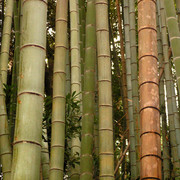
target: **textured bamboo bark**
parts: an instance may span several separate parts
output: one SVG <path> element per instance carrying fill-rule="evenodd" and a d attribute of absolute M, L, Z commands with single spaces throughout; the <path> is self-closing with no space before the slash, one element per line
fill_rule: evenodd
<path fill-rule="evenodd" d="M 99 156 L 100 170 L 99 179 L 102 180 L 109 180 L 114 179 L 114 160 L 113 139 L 113 134 L 112 111 L 112 98 L 111 71 L 110 56 L 109 41 L 109 37 L 108 14 L 108 1 L 106 0 L 96 0 L 96 28 L 97 44 L 98 66 L 98 77 L 99 107 Z"/>
<path fill-rule="evenodd" d="M 11 180 L 27 179 L 39 179 L 40 177 L 41 148 L 42 138 L 42 116 L 43 110 L 44 88 L 45 57 L 46 55 L 46 23 L 47 1 L 34 0 L 30 1 L 26 1 L 22 0 L 23 15 L 22 26 L 22 38 L 20 54 L 21 61 L 20 70 L 20 76 L 18 93 L 17 108 L 17 112 L 15 130 L 14 140 L 13 147 L 13 156 L 12 175 Z"/>
<path fill-rule="evenodd" d="M 174 1 L 172 0 L 163 0 L 165 4 L 166 18 L 167 25 L 168 29 L 170 42 L 173 56 L 173 61 L 175 65 L 176 73 L 176 75 L 178 87 L 179 93 L 180 91 L 180 58 L 180 53 L 179 49 L 180 45 L 180 34 L 178 24 L 176 17 L 176 14 L 174 5 Z"/>
<path fill-rule="evenodd" d="M 70 0 L 70 17 L 71 23 L 70 21 L 71 39 L 71 93 L 76 92 L 76 94 L 78 94 L 76 98 L 78 100 L 80 100 L 81 85 L 80 83 L 81 81 L 81 75 L 80 56 L 79 37 L 79 28 L 78 24 L 79 20 L 79 15 L 78 10 L 79 10 L 77 2 L 77 0 Z M 71 149 L 72 147 L 72 155 L 79 154 L 80 157 L 80 152 L 81 144 L 78 135 L 76 136 L 78 137 L 72 138 Z M 79 179 L 80 175 L 80 168 L 78 164 L 77 165 L 76 163 L 75 168 L 72 168 L 71 173 L 71 179 L 74 180 Z"/>
<path fill-rule="evenodd" d="M 171 152 L 173 159 L 173 164 L 175 175 L 176 176 L 180 176 L 177 174 L 179 174 L 177 170 L 179 168 L 178 151 L 177 147 L 176 134 L 174 121 L 176 117 L 175 116 L 173 108 L 173 102 L 172 96 L 173 94 L 172 89 L 173 83 L 171 69 L 171 62 L 169 61 L 168 48 L 168 42 L 166 25 L 165 12 L 164 6 L 164 2 L 162 1 L 160 1 L 161 23 L 162 38 L 163 50 L 165 66 L 164 72 L 165 70 L 165 77 L 166 87 L 167 97 L 168 113 L 168 117 L 170 126 L 169 128 L 170 132 L 170 136 Z"/>
<path fill-rule="evenodd" d="M 43 180 L 48 180 L 49 178 L 49 152 L 47 138 L 47 129 L 43 129 L 43 133 L 44 139 L 42 139 L 42 143 L 41 156 L 41 160 L 42 174 Z"/>
<path fill-rule="evenodd" d="M 138 77 L 137 58 L 137 51 L 136 38 L 136 34 L 135 15 L 136 17 L 135 10 L 135 0 L 129 0 L 129 9 L 130 27 L 130 42 L 131 58 L 131 62 L 132 80 L 132 92 L 133 110 L 133 115 L 135 126 L 135 132 L 136 136 L 135 138 L 136 142 L 135 147 L 136 145 L 136 168 L 137 174 L 136 178 L 138 178 L 140 175 L 140 126 L 139 107 L 139 92 L 138 81 Z"/>
<path fill-rule="evenodd" d="M 140 107 L 141 129 L 141 161 L 140 159 L 141 165 L 141 179 L 161 179 L 161 145 L 160 138 L 159 101 L 159 90 L 158 83 L 159 85 L 157 62 L 158 58 L 157 57 L 157 44 L 156 21 L 156 0 L 138 0 L 138 21 L 139 43 L 139 75 L 140 97 Z"/>
<path fill-rule="evenodd" d="M 116 7 L 118 19 L 118 27 L 120 38 L 121 54 L 122 70 L 122 81 L 123 97 L 123 102 L 125 113 L 126 119 L 126 123 L 128 130 L 129 128 L 129 120 L 128 105 L 127 88 L 126 70 L 126 63 L 124 55 L 125 53 L 123 36 L 122 27 L 121 16 L 120 11 L 119 0 L 116 0 Z"/>
<path fill-rule="evenodd" d="M 6 109 L 5 96 L 3 88 L 2 79 L 1 80 L 2 76 L 0 73 L 0 128 L 0 149 L 1 161 L 2 167 L 3 179 L 8 180 L 11 178 L 11 168 L 12 154 L 10 142 L 9 130 L 8 125 L 8 121 Z"/>
<path fill-rule="evenodd" d="M 132 78 L 131 65 L 131 60 L 130 41 L 130 36 L 129 32 L 130 28 L 129 21 L 129 2 L 126 0 L 124 0 L 124 16 L 125 34 L 125 43 L 126 61 L 126 66 L 127 86 L 128 104 L 129 122 L 129 131 L 130 147 L 130 151 L 129 149 L 130 154 L 130 158 L 131 174 L 131 179 L 134 180 L 135 180 L 137 175 L 136 172 L 136 158 L 135 141 L 135 130 L 134 126 L 135 126 L 134 122 L 133 113 L 133 109 L 132 90 L 132 81 L 131 76 Z"/>
<path fill-rule="evenodd" d="M 167 127 L 166 116 L 165 103 L 164 86 L 164 79 L 165 81 L 164 73 L 163 73 L 159 83 L 160 83 L 159 87 L 160 101 L 160 111 L 162 122 L 162 128 L 163 146 L 163 162 L 162 160 L 163 166 L 163 179 L 170 179 L 170 156 L 168 140 L 166 139 L 168 134 L 167 133 Z M 158 0 L 157 15 L 156 17 L 157 21 L 157 34 L 158 50 L 159 68 L 159 73 L 162 71 L 164 63 L 163 60 L 163 49 L 161 37 L 160 26 L 159 24 L 161 16 L 160 18 L 159 5 L 159 0 Z"/>
<path fill-rule="evenodd" d="M 85 23 L 86 25 L 85 20 L 86 16 L 85 5 L 85 0 L 78 0 L 79 2 L 79 20 L 80 24 L 79 24 L 80 40 L 80 50 L 81 66 L 81 85 L 83 90 L 84 84 L 83 86 L 84 80 L 84 71 L 85 55 Z"/>
<path fill-rule="evenodd" d="M 53 83 L 53 91 L 52 114 L 52 126 L 51 145 L 50 168 L 50 180 L 61 179 L 63 179 L 64 165 L 64 159 L 65 137 L 65 104 L 66 94 L 65 90 L 66 76 L 66 69 L 67 47 L 67 19 L 68 5 L 68 1 L 66 0 L 58 0 L 56 6 L 56 26 L 55 49 L 55 58 L 54 62 Z M 61 35 L 64 34 L 64 36 Z"/>
<path fill-rule="evenodd" d="M 1 71 L 2 75 L 2 83 L 5 84 L 7 83 L 7 74 L 9 58 L 10 41 L 11 37 L 11 29 L 12 23 L 13 9 L 14 1 L 12 0 L 7 0 L 6 9 L 5 17 L 3 27 L 2 42 L 1 47 L 0 64 Z"/>
<path fill-rule="evenodd" d="M 96 20 L 95 15 L 96 17 L 95 10 L 95 0 L 88 0 L 87 2 L 86 23 L 86 41 L 85 56 L 84 75 L 83 102 L 83 116 L 82 120 L 81 151 L 81 174 L 80 179 L 82 180 L 93 179 L 93 159 L 92 155 L 93 151 L 93 132 L 94 128 L 95 108 L 95 76 L 96 54 L 96 35 L 95 26 Z"/>

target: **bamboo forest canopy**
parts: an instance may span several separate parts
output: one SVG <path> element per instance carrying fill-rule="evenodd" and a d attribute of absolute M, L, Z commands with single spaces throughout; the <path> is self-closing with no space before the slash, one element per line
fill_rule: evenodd
<path fill-rule="evenodd" d="M 180 116 L 179 112 L 180 98 L 180 0 L 67 0 L 0 0 L 0 7 L 0 139 L 0 178 L 4 180 L 96 180 L 123 180 L 127 179 L 136 180 L 152 179 L 157 180 L 180 179 Z"/>

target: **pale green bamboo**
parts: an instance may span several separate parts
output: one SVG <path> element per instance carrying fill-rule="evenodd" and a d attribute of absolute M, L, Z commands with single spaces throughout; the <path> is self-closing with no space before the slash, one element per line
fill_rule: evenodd
<path fill-rule="evenodd" d="M 172 0 L 161 0 L 164 1 L 164 5 L 166 13 L 166 19 L 168 30 L 169 33 L 168 33 L 170 41 L 173 57 L 173 61 L 175 65 L 176 73 L 177 82 L 178 86 L 178 90 L 180 93 L 180 50 L 179 52 L 180 44 L 180 34 L 178 24 L 176 17 L 176 14 L 174 5 L 174 1 Z"/>
<path fill-rule="evenodd" d="M 50 180 L 63 179 L 64 163 L 64 159 L 65 137 L 65 104 L 66 94 L 65 90 L 66 76 L 66 69 L 67 47 L 67 19 L 68 5 L 68 1 L 66 0 L 58 0 L 56 6 L 56 26 L 55 49 L 54 69 L 53 76 L 53 93 L 52 112 L 52 116 L 51 145 L 50 168 Z M 63 36 L 61 35 L 64 34 Z"/>
<path fill-rule="evenodd" d="M 130 41 L 130 34 L 129 9 L 129 2 L 126 0 L 123 1 L 124 5 L 124 19 L 125 41 L 126 63 L 126 67 L 127 85 L 128 104 L 129 122 L 129 131 L 130 147 L 130 151 L 129 149 L 130 154 L 130 158 L 131 174 L 131 179 L 134 180 L 135 180 L 137 175 L 136 166 L 136 158 L 135 139 L 135 123 L 133 113 L 133 105 L 134 103 L 132 95 L 132 79 L 131 60 Z"/>
<path fill-rule="evenodd" d="M 80 56 L 79 37 L 79 28 L 78 24 L 79 20 L 79 15 L 78 11 L 79 9 L 77 0 L 70 0 L 70 22 L 71 40 L 71 93 L 76 92 L 77 96 L 76 95 L 76 100 L 80 100 L 81 98 L 79 93 L 81 92 L 81 75 Z M 71 146 L 72 150 L 71 148 L 72 155 L 74 155 L 78 154 L 78 156 L 80 156 L 80 152 L 81 144 L 78 135 L 76 137 L 72 138 Z M 79 179 L 80 175 L 80 166 L 77 164 L 76 164 L 74 169 L 73 166 L 71 170 L 71 174 L 70 178 L 73 180 Z"/>
<path fill-rule="evenodd" d="M 46 127 L 45 127 L 42 132 L 44 138 L 42 139 L 42 143 L 41 156 L 41 160 L 42 174 L 43 180 L 48 180 L 49 178 L 49 153 L 48 144 L 47 139 L 48 141 L 47 135 L 47 131 Z"/>
<path fill-rule="evenodd" d="M 135 136 L 136 158 L 136 168 L 137 174 L 136 178 L 140 177 L 140 126 L 139 107 L 139 95 L 138 78 L 137 59 L 137 52 L 136 37 L 136 33 L 135 16 L 136 18 L 135 9 L 135 0 L 129 0 L 129 10 L 130 28 L 130 43 L 131 61 L 131 69 L 132 73 L 131 77 L 132 81 L 132 92 L 133 110 L 133 115 L 135 126 L 135 132 L 136 138 Z"/>
<path fill-rule="evenodd" d="M 95 26 L 96 22 L 95 5 L 95 0 L 88 0 L 87 2 L 86 23 L 86 41 L 85 54 L 84 75 L 83 99 L 83 116 L 82 120 L 81 151 L 81 174 L 80 179 L 82 180 L 93 179 L 93 143 L 93 132 L 94 128 L 95 108 L 95 76 L 96 54 L 96 33 Z"/>
<path fill-rule="evenodd" d="M 162 123 L 162 128 L 163 146 L 163 160 L 162 164 L 163 168 L 163 179 L 170 179 L 170 157 L 169 146 L 167 139 L 166 141 L 167 133 L 167 123 L 166 118 L 165 103 L 164 86 L 164 72 L 163 72 L 162 76 L 159 82 L 160 83 L 159 87 L 160 99 L 160 107 Z M 158 47 L 158 51 L 159 69 L 159 73 L 162 73 L 164 67 L 163 56 L 163 48 L 161 39 L 160 24 L 159 26 L 160 19 L 159 4 L 159 0 L 157 2 L 157 15 L 156 19 L 157 25 L 157 35 Z"/>
<path fill-rule="evenodd" d="M 14 140 L 13 149 L 13 156 L 12 175 L 11 180 L 34 179 L 40 179 L 41 146 L 42 140 L 42 117 L 43 111 L 44 89 L 45 58 L 46 54 L 46 35 L 47 1 L 36 0 L 28 1 L 22 0 L 23 17 L 22 22 L 22 32 L 20 56 L 21 61 L 20 68 L 20 75 L 18 92 L 17 109 Z"/>
<path fill-rule="evenodd" d="M 165 70 L 165 78 L 166 86 L 167 98 L 168 112 L 168 116 L 170 127 L 169 125 L 170 132 L 170 136 L 171 152 L 173 159 L 173 165 L 176 178 L 177 177 L 179 177 L 179 174 L 177 170 L 180 166 L 178 158 L 178 153 L 176 137 L 175 127 L 174 120 L 175 120 L 173 107 L 172 94 L 172 88 L 173 82 L 172 82 L 171 65 L 169 60 L 168 49 L 168 44 L 167 33 L 165 15 L 164 2 L 162 1 L 160 1 L 161 22 L 162 40 L 163 50 L 165 66 L 164 72 Z"/>
<path fill-rule="evenodd" d="M 114 178 L 114 163 L 113 134 L 112 111 L 112 96 L 111 73 L 110 55 L 109 40 L 109 34 L 108 11 L 108 1 L 106 0 L 96 0 L 96 28 L 97 44 L 98 66 L 98 83 L 99 105 L 99 167 L 100 171 L 99 178 L 101 180 L 113 180 Z"/>
<path fill-rule="evenodd" d="M 7 112 L 6 109 L 5 96 L 3 88 L 2 80 L 2 76 L 0 73 L 0 128 L 0 149 L 1 161 L 2 167 L 3 179 L 5 180 L 9 180 L 11 177 L 11 169 L 12 153 L 11 149 L 10 140 L 8 124 Z"/>
<path fill-rule="evenodd" d="M 12 20 L 13 12 L 14 0 L 7 0 L 6 9 L 5 17 L 3 27 L 2 42 L 1 47 L 0 64 L 1 71 L 2 75 L 2 83 L 5 84 L 7 83 L 7 74 L 9 59 L 10 42 L 11 38 L 11 32 Z"/>

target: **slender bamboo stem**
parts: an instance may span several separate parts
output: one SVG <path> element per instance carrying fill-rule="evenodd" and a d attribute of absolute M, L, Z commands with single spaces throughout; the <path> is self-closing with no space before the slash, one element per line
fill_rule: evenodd
<path fill-rule="evenodd" d="M 129 122 L 129 129 L 130 145 L 130 151 L 129 149 L 130 154 L 130 158 L 131 174 L 131 179 L 134 180 L 135 180 L 137 175 L 136 172 L 136 158 L 135 141 L 135 130 L 134 126 L 135 126 L 133 115 L 133 109 L 132 90 L 132 81 L 131 77 L 132 77 L 131 64 L 131 60 L 130 41 L 130 36 L 129 29 L 130 31 L 129 16 L 129 2 L 126 0 L 124 0 L 124 15 L 125 33 L 125 40 L 126 64 L 127 87 L 128 103 Z"/>
<path fill-rule="evenodd" d="M 109 41 L 109 34 L 108 11 L 108 1 L 106 0 L 96 0 L 96 28 L 97 44 L 98 66 L 98 81 L 99 103 L 99 161 L 100 167 L 99 165 L 100 170 L 99 179 L 102 180 L 109 180 L 114 179 L 114 161 L 113 138 L 113 134 L 112 111 L 112 96 L 111 73 L 110 56 Z"/>
<path fill-rule="evenodd" d="M 163 146 L 163 179 L 170 179 L 170 157 L 169 146 L 168 142 L 166 138 L 167 138 L 167 126 L 166 117 L 165 102 L 164 87 L 164 83 L 165 77 L 163 72 L 161 79 L 160 80 L 159 90 L 160 96 L 160 111 L 162 119 L 162 128 Z M 160 16 L 159 7 L 159 0 L 157 2 L 157 14 L 156 18 L 157 24 L 157 34 L 158 50 L 159 68 L 159 72 L 161 72 L 164 64 L 163 59 L 163 49 L 161 37 L 160 26 L 159 22 L 161 17 L 158 16 Z"/>
<path fill-rule="evenodd" d="M 70 0 L 70 15 L 71 23 L 70 21 L 71 39 L 71 93 L 76 92 L 77 95 L 76 100 L 80 100 L 81 98 L 80 99 L 81 85 L 81 73 L 80 58 L 79 35 L 79 28 L 78 24 L 79 20 L 79 15 L 78 11 L 79 9 L 77 0 Z M 74 138 L 72 138 L 71 149 L 72 147 L 72 155 L 76 155 L 80 156 L 80 152 L 81 144 L 78 135 Z M 75 168 L 72 168 L 71 173 L 71 179 L 74 180 L 79 179 L 80 175 L 80 168 L 78 164 L 77 165 L 76 163 Z"/>
<path fill-rule="evenodd" d="M 171 63 L 169 59 L 168 50 L 168 43 L 167 32 L 165 15 L 164 2 L 162 1 L 160 1 L 161 24 L 162 38 L 163 51 L 164 57 L 165 67 L 164 72 L 165 70 L 165 78 L 166 86 L 167 98 L 168 112 L 168 116 L 170 127 L 169 126 L 170 132 L 170 136 L 171 152 L 173 159 L 173 164 L 175 175 L 175 176 L 179 176 L 178 174 L 177 168 L 179 168 L 178 152 L 177 145 L 175 127 L 174 120 L 176 120 L 174 116 L 175 116 L 173 108 L 173 101 L 172 97 L 173 93 L 172 89 L 173 83 L 172 78 L 171 67 Z"/>
<path fill-rule="evenodd" d="M 180 0 L 176 0 L 176 7 L 178 18 L 179 30 L 180 28 Z"/>
<path fill-rule="evenodd" d="M 20 54 L 21 59 L 20 68 L 20 73 L 18 93 L 17 108 L 17 112 L 16 119 L 14 140 L 13 147 L 13 156 L 12 175 L 11 180 L 25 179 L 39 179 L 40 177 L 41 148 L 42 138 L 42 117 L 43 111 L 44 89 L 45 55 L 46 57 L 46 23 L 47 1 L 36 0 L 28 1 L 22 0 L 22 7 L 23 11 L 21 47 Z"/>
<path fill-rule="evenodd" d="M 136 37 L 136 33 L 135 16 L 136 18 L 135 9 L 135 0 L 129 0 L 129 10 L 130 28 L 130 43 L 131 59 L 132 83 L 132 92 L 133 110 L 133 115 L 135 126 L 134 125 L 135 129 L 136 138 L 135 136 L 136 144 L 136 166 L 137 176 L 136 178 L 140 177 L 140 125 L 139 106 L 139 92 L 138 81 L 138 77 L 137 58 L 137 52 Z"/>
<path fill-rule="evenodd" d="M 5 84 L 7 83 L 7 74 L 9 58 L 10 43 L 11 37 L 11 32 L 12 20 L 13 12 L 14 0 L 7 0 L 6 6 L 6 10 L 4 22 L 3 27 L 2 42 L 1 47 L 0 64 L 1 71 L 2 75 L 2 83 Z"/>
<path fill-rule="evenodd" d="M 120 10 L 119 1 L 120 0 L 116 0 L 116 7 L 118 19 L 118 27 L 120 38 L 121 54 L 122 70 L 122 81 L 123 97 L 124 107 L 126 118 L 126 124 L 128 128 L 129 124 L 129 120 L 128 105 L 127 87 L 126 70 L 126 63 L 124 55 L 125 53 L 124 45 L 124 41 L 122 29 L 122 23 Z"/>
<path fill-rule="evenodd" d="M 138 0 L 138 21 L 139 53 L 139 75 L 140 97 L 140 107 L 141 129 L 141 161 L 140 159 L 141 165 L 141 174 L 140 179 L 161 179 L 161 153 L 160 122 L 159 115 L 160 117 L 159 110 L 159 86 L 158 88 L 159 83 L 157 63 L 157 43 L 156 20 L 156 1 L 148 0 Z"/>
<path fill-rule="evenodd" d="M 168 30 L 169 33 L 168 33 L 170 41 L 173 57 L 173 61 L 175 65 L 176 73 L 176 75 L 178 87 L 179 93 L 180 91 L 180 58 L 180 53 L 179 49 L 180 45 L 180 34 L 178 24 L 176 17 L 176 14 L 174 5 L 174 1 L 170 0 L 163 0 L 164 2 L 166 15 L 166 19 Z"/>
<path fill-rule="evenodd" d="M 52 123 L 51 146 L 50 169 L 50 180 L 61 179 L 63 179 L 64 163 L 64 159 L 65 137 L 65 104 L 66 94 L 65 90 L 66 76 L 66 69 L 67 47 L 67 21 L 68 5 L 68 1 L 66 0 L 58 0 L 56 6 L 56 26 L 55 49 L 55 58 L 54 62 L 53 83 L 53 91 L 52 114 Z M 61 35 L 64 34 L 64 36 Z"/>
<path fill-rule="evenodd" d="M 71 68 L 70 62 L 69 47 L 69 46 L 68 46 L 66 58 L 66 95 L 69 94 L 70 94 L 71 90 L 71 77 L 70 66 Z M 66 43 L 69 45 L 69 41 Z"/>

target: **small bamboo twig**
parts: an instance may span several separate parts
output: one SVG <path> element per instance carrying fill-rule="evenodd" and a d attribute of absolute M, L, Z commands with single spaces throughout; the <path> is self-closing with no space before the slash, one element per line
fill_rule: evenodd
<path fill-rule="evenodd" d="M 116 166 L 114 173 L 114 176 L 116 174 L 119 168 L 119 167 L 121 164 L 126 154 L 126 153 L 128 150 L 130 146 L 130 141 L 128 145 L 122 154 L 122 152 L 121 151 L 121 155 L 119 160 Z"/>

